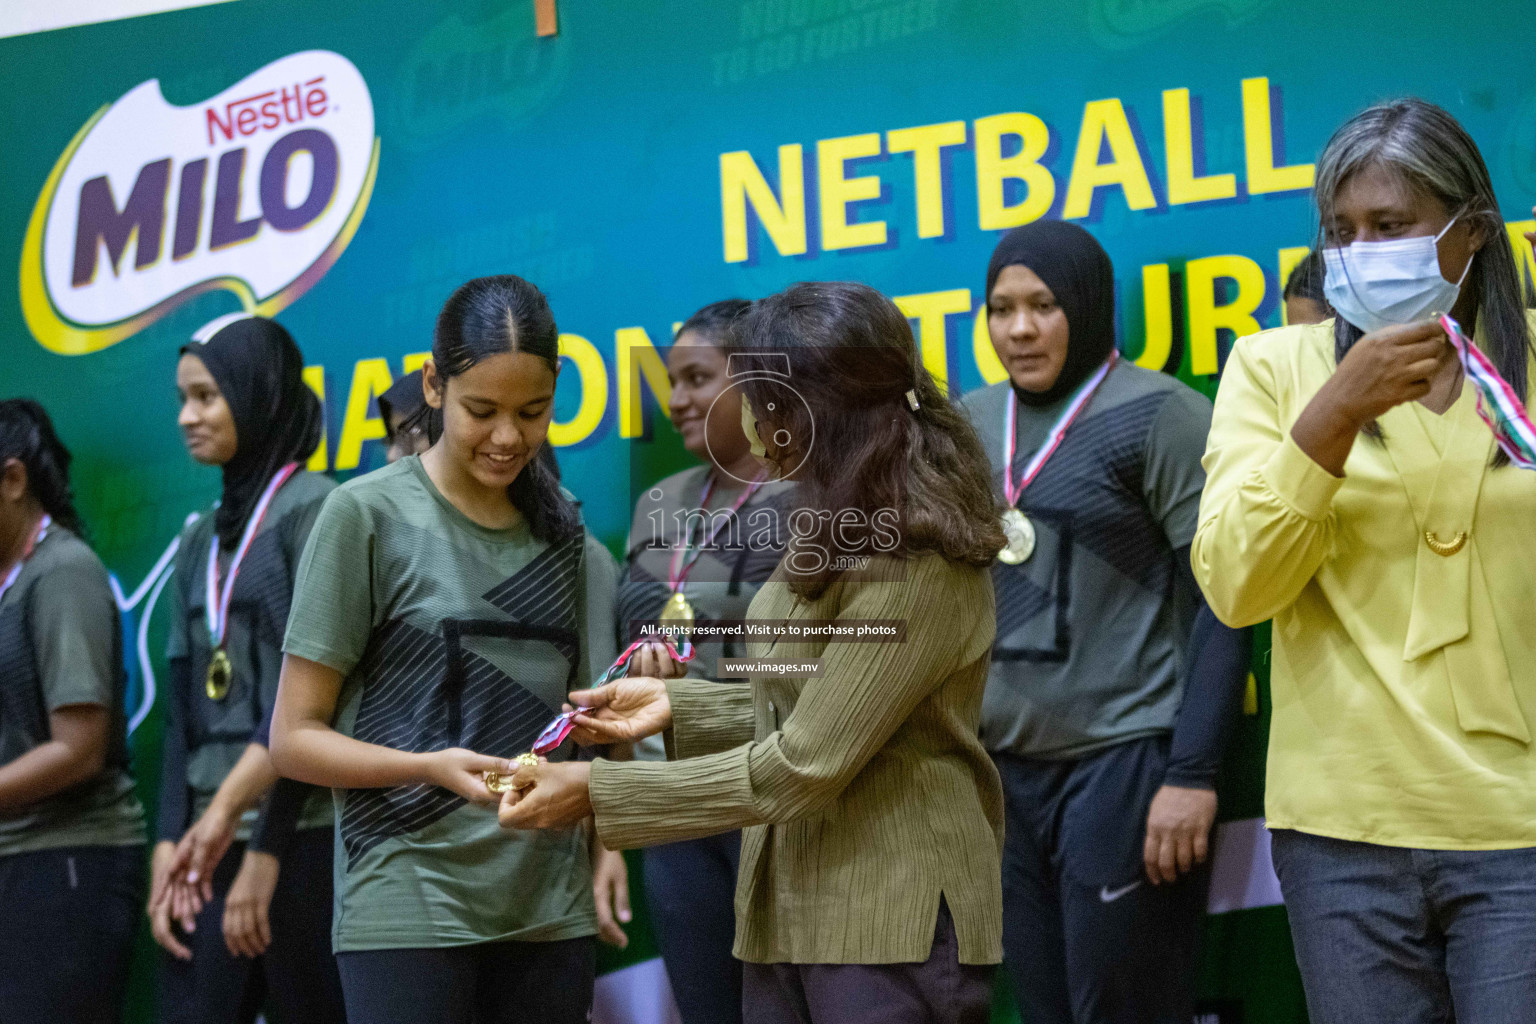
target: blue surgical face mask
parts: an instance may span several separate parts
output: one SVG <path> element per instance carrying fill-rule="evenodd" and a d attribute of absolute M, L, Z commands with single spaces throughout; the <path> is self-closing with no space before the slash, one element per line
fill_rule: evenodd
<path fill-rule="evenodd" d="M 1471 258 L 1457 283 L 1447 282 L 1440 273 L 1438 242 L 1460 214 L 1456 215 L 1438 235 L 1376 241 L 1356 241 L 1345 247 L 1325 249 L 1323 253 L 1326 268 L 1324 290 L 1327 300 L 1341 317 L 1365 332 L 1423 319 L 1434 313 L 1448 313 L 1458 297 L 1461 285 L 1471 267 Z"/>

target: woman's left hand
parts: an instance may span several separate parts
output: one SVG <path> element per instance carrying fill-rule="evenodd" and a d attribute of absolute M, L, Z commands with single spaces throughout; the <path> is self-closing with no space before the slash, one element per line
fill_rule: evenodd
<path fill-rule="evenodd" d="M 1209 835 L 1217 813 L 1217 795 L 1214 790 L 1165 785 L 1155 794 L 1149 811 L 1144 849 L 1145 872 L 1153 884 L 1170 884 L 1207 859 Z"/>
<path fill-rule="evenodd" d="M 573 826 L 592 814 L 589 790 L 590 762 L 550 763 L 541 759 L 538 765 L 516 767 L 512 788 L 503 795 L 498 813 L 499 824 L 505 828 L 532 829 L 547 829 Z"/>

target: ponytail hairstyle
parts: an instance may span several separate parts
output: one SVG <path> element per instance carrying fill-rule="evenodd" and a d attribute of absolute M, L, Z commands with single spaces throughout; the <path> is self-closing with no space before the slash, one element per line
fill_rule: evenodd
<path fill-rule="evenodd" d="M 29 490 L 56 524 L 79 536 L 84 537 L 84 525 L 75 507 L 69 477 L 72 455 L 59 439 L 45 410 L 35 401 L 24 397 L 0 401 L 0 464 L 14 457 L 26 468 Z"/>
<path fill-rule="evenodd" d="M 885 510 L 895 510 L 901 526 L 895 550 L 880 549 L 897 558 L 934 550 L 950 561 L 988 567 L 1006 542 L 990 483 L 988 458 L 972 426 L 922 366 L 908 320 L 890 299 L 862 283 L 800 283 L 753 304 L 733 326 L 736 359 L 778 360 L 789 369 L 783 384 L 765 375 L 745 377 L 740 385 L 756 414 L 773 408 L 771 426 L 792 438 L 811 439 L 807 450 L 797 451 L 790 522 L 794 534 L 783 564 L 789 568 L 791 590 L 814 600 L 840 575 L 837 558 L 807 560 L 818 568 L 801 571 L 795 549 L 832 552 L 859 550 L 880 531 L 864 527 Z M 851 525 L 841 518 L 851 511 L 861 523 Z M 795 530 L 795 522 L 816 524 L 809 531 Z"/>
<path fill-rule="evenodd" d="M 497 275 L 473 279 L 458 288 L 447 300 L 435 323 L 432 354 L 440 389 L 446 389 L 446 383 L 488 357 L 505 353 L 522 353 L 537 356 L 556 374 L 559 368 L 558 329 L 546 299 L 532 283 L 513 275 Z M 567 540 L 583 532 L 577 508 L 562 489 L 558 477 L 535 451 L 507 490 L 510 501 L 527 521 L 535 538 L 551 543 Z"/>

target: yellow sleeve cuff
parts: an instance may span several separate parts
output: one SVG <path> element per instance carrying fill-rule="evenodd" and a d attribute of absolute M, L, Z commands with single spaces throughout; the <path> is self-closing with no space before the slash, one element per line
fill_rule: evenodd
<path fill-rule="evenodd" d="M 1330 512 L 1333 498 L 1344 482 L 1344 478 L 1334 476 L 1320 466 L 1296 444 L 1288 430 L 1282 441 L 1262 467 L 1261 476 L 1267 486 L 1280 500 L 1305 519 L 1316 522 L 1325 519 Z"/>

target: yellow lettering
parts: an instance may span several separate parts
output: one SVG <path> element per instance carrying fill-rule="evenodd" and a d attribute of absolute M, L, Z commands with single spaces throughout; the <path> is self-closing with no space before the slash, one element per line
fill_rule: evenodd
<path fill-rule="evenodd" d="M 393 382 L 387 360 L 381 357 L 360 360 L 355 364 L 334 465 L 335 470 L 355 469 L 359 463 L 364 441 L 386 437 L 385 425 L 380 417 L 368 415 L 369 406 L 377 396 L 387 390 Z"/>
<path fill-rule="evenodd" d="M 1120 186 L 1125 196 L 1128 207 L 1133 210 L 1152 209 L 1157 204 L 1141 155 L 1122 103 L 1118 98 L 1091 101 L 1086 104 L 1062 216 L 1065 220 L 1086 217 L 1091 213 L 1094 190 L 1101 187 Z M 1098 161 L 1100 151 L 1107 140 L 1111 161 L 1102 165 Z"/>
<path fill-rule="evenodd" d="M 1142 266 L 1145 323 L 1143 351 L 1135 360 L 1136 365 L 1158 371 L 1166 370 L 1172 348 L 1171 284 L 1168 263 Z"/>
<path fill-rule="evenodd" d="M 966 124 L 962 120 L 889 131 L 887 135 L 887 148 L 890 154 L 912 152 L 919 238 L 942 237 L 945 233 L 944 187 L 941 152 L 943 148 L 964 144 L 967 136 Z"/>
<path fill-rule="evenodd" d="M 988 384 L 996 384 L 1008 379 L 1008 374 L 997 355 L 991 340 L 988 322 L 988 304 L 983 300 L 977 311 L 973 323 L 973 352 L 977 368 L 982 379 Z"/>
<path fill-rule="evenodd" d="M 575 368 L 580 392 L 580 402 L 575 415 L 566 422 L 551 421 L 548 437 L 551 444 L 557 447 L 573 445 L 585 440 L 594 432 L 601 422 L 605 413 L 608 394 L 608 380 L 606 367 L 598 350 L 587 338 L 573 334 L 560 334 L 559 339 L 559 353 L 562 359 L 569 359 Z"/>
<path fill-rule="evenodd" d="M 417 370 L 422 368 L 427 360 L 431 358 L 431 351 L 426 351 L 406 354 L 402 359 L 402 375 L 408 375 Z"/>
<path fill-rule="evenodd" d="M 1311 188 L 1314 182 L 1314 167 L 1311 163 L 1276 167 L 1270 88 L 1268 77 L 1244 79 L 1242 83 L 1242 97 L 1248 193 L 1254 195 Z"/>
<path fill-rule="evenodd" d="M 641 377 L 648 384 L 664 415 L 671 417 L 668 408 L 670 388 L 665 366 L 643 327 L 619 328 L 615 333 L 619 425 L 621 438 L 636 438 L 644 434 L 644 418 L 642 412 Z"/>
<path fill-rule="evenodd" d="M 1055 198 L 1055 181 L 1049 170 L 1039 163 L 1050 146 L 1050 129 L 1040 118 L 1032 114 L 1015 112 L 976 119 L 974 126 L 979 227 L 983 230 L 1005 229 L 1033 222 L 1048 212 Z M 1009 180 L 1024 181 L 1026 188 L 1025 198 L 1011 207 L 1005 202 L 1004 183 Z M 1020 153 L 1006 157 L 1002 156 L 1002 139 L 1006 136 L 1018 137 L 1022 143 Z"/>
<path fill-rule="evenodd" d="M 778 147 L 780 197 L 776 197 L 750 154 L 745 151 L 720 154 L 721 199 L 725 258 L 726 263 L 747 261 L 751 250 L 746 212 L 748 202 L 781 255 L 799 255 L 808 251 L 805 216 L 803 151 L 798 143 Z"/>
<path fill-rule="evenodd" d="M 887 236 L 885 221 L 850 223 L 847 218 L 847 205 L 851 202 L 879 198 L 881 190 L 880 178 L 873 176 L 845 178 L 845 161 L 852 159 L 880 155 L 881 139 L 877 132 L 859 135 L 821 140 L 817 145 L 821 248 L 828 251 L 884 244 Z"/>
<path fill-rule="evenodd" d="M 303 380 L 319 398 L 322 410 L 320 439 L 318 445 L 306 464 L 306 469 L 313 472 L 325 472 L 328 468 L 328 453 L 326 429 L 324 413 L 326 400 L 324 369 L 322 365 L 305 366 L 302 372 Z"/>
<path fill-rule="evenodd" d="M 894 297 L 894 301 L 905 316 L 918 321 L 918 343 L 923 363 L 941 391 L 947 391 L 948 360 L 946 318 L 951 315 L 969 312 L 971 299 L 969 289 L 953 289 L 944 291 Z"/>
<path fill-rule="evenodd" d="M 1189 89 L 1172 89 L 1163 92 L 1163 106 L 1168 204 L 1173 205 L 1232 198 L 1238 193 L 1235 174 L 1196 175 L 1194 167 L 1194 143 Z"/>
<path fill-rule="evenodd" d="M 1262 330 L 1253 314 L 1264 300 L 1266 288 L 1264 272 L 1255 260 L 1239 255 L 1222 255 L 1187 261 L 1185 272 L 1192 375 L 1210 375 L 1218 372 L 1217 331 L 1224 328 L 1231 330 L 1239 338 Z M 1222 279 L 1232 280 L 1236 286 L 1236 293 L 1229 302 L 1217 304 L 1215 283 Z"/>

